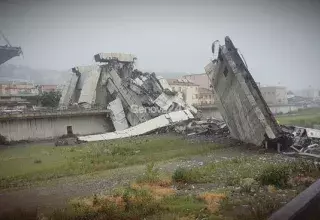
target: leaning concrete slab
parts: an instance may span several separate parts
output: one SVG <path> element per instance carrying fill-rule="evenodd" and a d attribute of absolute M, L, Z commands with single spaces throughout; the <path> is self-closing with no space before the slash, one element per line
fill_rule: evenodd
<path fill-rule="evenodd" d="M 90 65 L 92 66 L 77 67 L 73 68 L 72 71 L 77 74 L 78 74 L 80 78 L 80 82 L 79 84 L 81 92 L 79 95 L 78 103 L 81 104 L 86 104 L 89 108 L 95 103 L 96 97 L 96 90 L 101 71 L 99 66 L 97 65 Z"/>
<path fill-rule="evenodd" d="M 267 139 L 275 139 L 281 136 L 281 130 L 261 94 L 259 89 L 249 71 L 245 63 L 235 47 L 229 37 L 225 37 L 225 45 L 221 46 L 217 41 L 214 42 L 213 47 L 214 60 L 205 67 L 205 71 L 209 78 L 215 94 L 219 110 L 229 129 L 232 136 L 245 142 L 254 144 L 259 146 Z"/>
<path fill-rule="evenodd" d="M 107 109 L 110 110 L 110 117 L 112 121 L 116 131 L 121 130 L 127 129 L 129 126 L 127 122 L 126 116 L 121 102 L 120 98 L 117 97 L 117 98 L 108 104 Z"/>

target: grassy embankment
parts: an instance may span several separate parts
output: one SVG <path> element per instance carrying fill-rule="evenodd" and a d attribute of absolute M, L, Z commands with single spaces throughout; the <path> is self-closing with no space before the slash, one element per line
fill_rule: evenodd
<path fill-rule="evenodd" d="M 3 150 L 0 150 L 0 189 L 3 188 L 28 185 L 38 181 L 49 180 L 67 176 L 85 174 L 122 167 L 161 161 L 192 155 L 208 153 L 214 149 L 222 147 L 213 143 L 201 144 L 193 144 L 176 137 L 147 136 L 136 138 L 103 142 L 90 143 L 78 146 L 56 147 L 41 146 L 21 147 L 14 147 Z"/>
<path fill-rule="evenodd" d="M 273 160 L 267 156 L 255 156 L 226 159 L 200 167 L 190 169 L 178 168 L 170 175 L 161 173 L 153 164 L 148 165 L 144 173 L 137 178 L 130 186 L 114 190 L 112 194 L 103 194 L 85 198 L 76 198 L 70 202 L 70 206 L 62 210 L 57 210 L 48 217 L 53 220 L 63 219 L 67 220 L 84 219 L 106 219 L 110 220 L 117 219 L 185 219 L 200 219 L 231 220 L 235 219 L 246 220 L 261 220 L 265 219 L 307 187 L 319 177 L 319 169 L 312 164 L 300 161 L 296 162 L 291 162 L 280 160 Z M 2 219 L 35 219 L 38 214 L 34 212 L 14 212 L 2 217 Z"/>
<path fill-rule="evenodd" d="M 294 125 L 298 126 L 307 127 L 313 128 L 314 125 L 320 125 L 320 108 L 312 108 L 308 109 L 303 109 L 298 111 L 291 114 L 280 115 L 276 116 L 276 117 L 280 124 L 289 125 Z"/>

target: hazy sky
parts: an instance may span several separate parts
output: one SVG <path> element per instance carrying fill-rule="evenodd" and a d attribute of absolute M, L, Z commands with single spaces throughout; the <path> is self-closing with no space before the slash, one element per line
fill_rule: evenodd
<path fill-rule="evenodd" d="M 98 0 L 0 0 L 0 28 L 10 40 L 11 44 L 21 46 L 24 53 L 24 58 L 14 58 L 10 63 L 25 65 L 35 68 L 62 70 L 68 69 L 74 66 L 85 65 L 93 63 L 93 55 L 100 52 L 125 52 L 135 54 L 138 58 L 138 69 L 159 72 L 171 72 L 204 73 L 204 67 L 212 58 L 211 47 L 212 42 L 218 38 L 222 42 L 226 34 L 230 36 L 236 47 L 240 49 L 246 60 L 254 79 L 264 84 L 272 85 L 280 83 L 291 88 L 300 88 L 310 86 L 320 88 L 320 2 L 316 0 L 206 0 L 183 1 L 167 0 L 152 1 L 116 0 L 112 1 Z"/>

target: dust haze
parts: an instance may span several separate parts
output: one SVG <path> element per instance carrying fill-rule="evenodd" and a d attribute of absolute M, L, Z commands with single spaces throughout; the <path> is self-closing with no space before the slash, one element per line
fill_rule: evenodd
<path fill-rule="evenodd" d="M 320 37 L 320 1 L 277 1 L 273 0 L 237 1 L 207 1 L 203 0 L 193 1 L 105 1 L 93 0 L 89 1 L 57 0 L 1 0 L 0 5 L 0 28 L 10 41 L 12 45 L 21 46 L 24 53 L 23 57 L 13 59 L 7 63 L 18 65 L 24 65 L 37 69 L 48 69 L 62 71 L 81 65 L 87 65 L 93 63 L 93 55 L 100 52 L 123 52 L 135 54 L 138 58 L 138 69 L 163 73 L 168 77 L 178 74 L 203 73 L 204 67 L 211 58 L 211 43 L 216 39 L 223 40 L 224 36 L 230 36 L 243 55 L 255 80 L 267 85 L 284 85 L 292 89 L 304 88 L 310 86 L 319 88 L 320 48 L 318 41 Z"/>

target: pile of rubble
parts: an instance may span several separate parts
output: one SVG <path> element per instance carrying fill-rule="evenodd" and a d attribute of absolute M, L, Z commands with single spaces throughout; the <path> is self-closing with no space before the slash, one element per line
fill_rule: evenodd
<path fill-rule="evenodd" d="M 99 64 L 89 66 L 73 68 L 70 80 L 63 90 L 60 102 L 60 108 L 68 108 L 72 107 L 87 108 L 98 107 L 110 110 L 110 118 L 115 131 L 103 134 L 83 136 L 78 138 L 82 141 L 94 141 L 115 139 L 145 134 L 156 130 L 183 122 L 187 122 L 195 118 L 197 113 L 197 109 L 189 105 L 175 92 L 171 88 L 165 79 L 152 73 L 144 73 L 133 68 L 136 57 L 130 54 L 112 53 L 102 53 L 94 56 L 95 59 Z"/>
<path fill-rule="evenodd" d="M 274 147 L 280 151 L 291 149 L 295 151 L 286 154 L 296 154 L 320 158 L 319 151 L 320 131 L 314 129 L 280 126 L 272 114 L 252 76 L 244 59 L 229 37 L 225 37 L 225 45 L 221 46 L 219 41 L 215 41 L 212 46 L 213 59 L 205 68 L 208 79 L 213 89 L 216 101 L 223 120 L 212 119 L 201 121 L 197 118 L 197 109 L 187 104 L 169 85 L 165 79 L 152 73 L 144 73 L 133 68 L 136 57 L 130 54 L 114 53 L 103 53 L 93 56 L 98 64 L 82 67 L 73 68 L 70 80 L 63 90 L 60 102 L 60 108 L 67 108 L 74 107 L 85 108 L 100 107 L 110 110 L 110 121 L 113 125 L 115 131 L 102 134 L 81 136 L 77 139 L 81 141 L 95 141 L 117 139 L 146 134 L 172 131 L 190 136 L 195 135 L 213 135 L 222 134 L 244 142 L 258 146 Z"/>
<path fill-rule="evenodd" d="M 299 127 L 291 126 L 290 127 L 282 126 L 282 128 L 286 133 L 290 135 L 292 142 L 290 146 L 290 149 L 287 149 L 287 152 L 283 152 L 284 154 L 292 156 L 300 156 L 308 158 L 320 159 L 320 130 L 319 130 L 308 128 Z"/>

